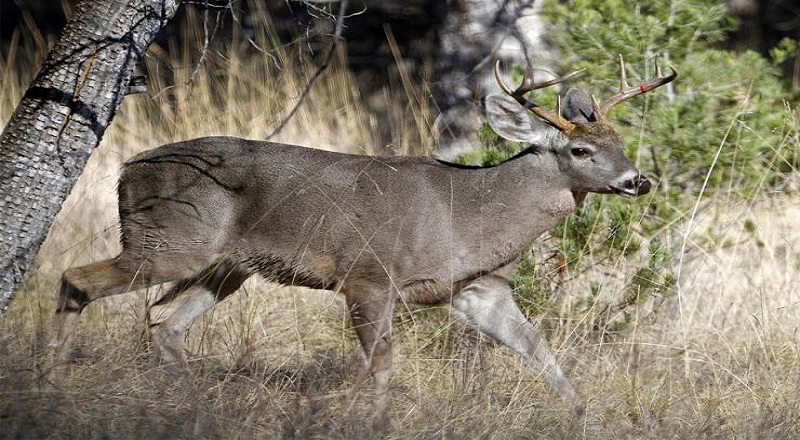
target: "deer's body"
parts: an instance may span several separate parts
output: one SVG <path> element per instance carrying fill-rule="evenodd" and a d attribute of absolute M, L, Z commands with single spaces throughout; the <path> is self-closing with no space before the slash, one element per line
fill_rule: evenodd
<path fill-rule="evenodd" d="M 646 90 L 623 85 L 621 92 L 601 107 L 581 91 L 571 90 L 558 114 L 548 113 L 521 97 L 527 91 L 551 84 L 537 85 L 526 75 L 524 86 L 510 93 L 514 100 L 499 95 L 487 97 L 487 112 L 496 131 L 508 139 L 530 142 L 531 146 L 510 160 L 493 167 L 468 167 L 421 157 L 378 157 L 349 155 L 282 144 L 213 136 L 163 146 L 134 157 L 124 168 L 118 188 L 122 251 L 118 257 L 65 271 L 57 309 L 65 321 L 55 344 L 63 347 L 69 344 L 81 309 L 98 298 L 173 280 L 175 286 L 150 309 L 151 337 L 162 360 L 186 368 L 183 340 L 192 321 L 236 290 L 253 273 L 279 283 L 331 290 L 343 293 L 364 352 L 364 369 L 357 382 L 371 375 L 379 392 L 386 390 L 391 372 L 391 319 L 396 303 L 451 303 L 457 315 L 523 356 L 577 413 L 582 414 L 586 405 L 557 365 L 544 340 L 513 303 L 509 281 L 512 264 L 534 239 L 563 219 L 590 192 L 636 196 L 649 192 L 650 184 L 622 154 L 622 140 L 605 121 L 603 113 L 615 103 Z M 554 128 L 533 126 L 525 109 L 531 109 Z"/>
<path fill-rule="evenodd" d="M 346 291 L 349 284 L 404 294 L 417 291 L 416 285 L 436 285 L 441 296 L 430 301 L 448 301 L 453 292 L 450 286 L 462 284 L 510 263 L 540 234 L 553 226 L 576 206 L 568 180 L 554 172 L 553 158 L 531 152 L 494 167 L 470 168 L 421 157 L 377 157 L 350 155 L 280 144 L 221 137 L 212 137 L 163 146 L 134 157 L 125 167 L 119 186 L 123 247 L 143 261 L 155 257 L 150 253 L 175 254 L 196 273 L 222 260 L 234 261 L 241 269 L 280 283 Z M 195 255 L 189 262 L 184 255 Z"/>

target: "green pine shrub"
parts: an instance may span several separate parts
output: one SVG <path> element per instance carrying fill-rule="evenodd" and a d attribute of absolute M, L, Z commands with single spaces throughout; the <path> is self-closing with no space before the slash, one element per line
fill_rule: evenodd
<path fill-rule="evenodd" d="M 614 197 L 588 197 L 583 205 L 550 233 L 557 243 L 549 256 L 574 273 L 623 258 L 635 266 L 626 277 L 625 294 L 613 304 L 597 303 L 601 285 L 590 288 L 586 298 L 571 303 L 578 313 L 594 307 L 597 322 L 586 323 L 593 328 L 603 328 L 604 334 L 625 329 L 632 310 L 643 303 L 643 298 L 667 298 L 676 282 L 672 264 L 681 246 L 674 238 L 676 226 L 690 217 L 700 202 L 712 196 L 749 200 L 761 194 L 783 189 L 800 164 L 797 107 L 786 83 L 780 78 L 779 64 L 797 54 L 797 42 L 784 40 L 766 57 L 754 52 L 737 53 L 717 48 L 719 43 L 737 26 L 735 20 L 725 14 L 724 5 L 712 0 L 669 1 L 576 0 L 563 2 L 550 1 L 543 8 L 549 42 L 559 55 L 552 68 L 560 74 L 583 68 L 586 72 L 567 86 L 582 87 L 601 101 L 614 93 L 619 85 L 619 54 L 625 58 L 629 84 L 645 83 L 656 77 L 655 59 L 666 74 L 671 64 L 680 72 L 677 80 L 655 91 L 630 100 L 614 108 L 608 117 L 626 141 L 626 155 L 655 182 L 650 195 L 631 200 Z M 546 313 L 553 291 L 552 268 L 532 255 L 520 266 L 515 283 L 519 301 L 530 314 Z M 462 157 L 463 161 L 487 165 L 498 163 L 519 151 L 521 146 L 501 140 L 487 125 L 477 133 L 486 150 Z M 554 109 L 556 99 L 553 91 L 536 91 L 536 103 Z M 521 68 L 517 67 L 515 81 L 521 79 Z M 601 322 L 613 314 L 614 322 Z M 533 58 L 534 66 L 545 62 Z"/>

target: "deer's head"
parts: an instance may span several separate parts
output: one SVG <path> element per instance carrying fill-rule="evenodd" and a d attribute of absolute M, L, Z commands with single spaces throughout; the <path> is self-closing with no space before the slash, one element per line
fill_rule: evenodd
<path fill-rule="evenodd" d="M 618 194 L 631 197 L 649 193 L 651 184 L 623 154 L 623 140 L 607 120 L 607 114 L 612 107 L 630 98 L 649 91 L 677 78 L 677 71 L 670 65 L 671 75 L 662 76 L 656 59 L 657 80 L 633 88 L 627 84 L 624 61 L 620 55 L 620 91 L 601 104 L 580 89 L 570 89 L 554 113 L 542 108 L 525 98 L 528 92 L 558 84 L 578 74 L 573 72 L 565 76 L 541 83 L 535 83 L 530 67 L 526 70 L 522 84 L 514 91 L 500 79 L 499 62 L 495 65 L 495 76 L 505 95 L 489 95 L 486 100 L 487 115 L 491 126 L 501 136 L 512 141 L 523 142 L 545 149 L 556 155 L 559 171 L 569 177 L 574 191 Z M 529 110 L 556 130 L 543 130 L 528 115 Z"/>

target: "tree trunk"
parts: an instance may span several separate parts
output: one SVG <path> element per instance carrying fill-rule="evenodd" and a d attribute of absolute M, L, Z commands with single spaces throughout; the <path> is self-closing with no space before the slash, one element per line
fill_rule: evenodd
<path fill-rule="evenodd" d="M 176 12 L 181 0 L 82 0 L 67 24 L 59 41 L 52 50 L 33 83 L 26 92 L 0 137 L 0 317 L 4 313 L 35 257 L 55 216 L 78 178 L 90 154 L 98 144 L 128 88 L 135 67 L 158 32 Z"/>

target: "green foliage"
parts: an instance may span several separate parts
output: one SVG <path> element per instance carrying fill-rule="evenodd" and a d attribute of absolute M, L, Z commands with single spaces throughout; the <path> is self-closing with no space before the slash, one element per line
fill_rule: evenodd
<path fill-rule="evenodd" d="M 783 38 L 775 47 L 770 50 L 770 57 L 775 64 L 782 64 L 796 56 L 798 49 L 798 42 L 789 38 Z"/>
<path fill-rule="evenodd" d="M 496 134 L 486 122 L 477 132 L 479 141 L 483 148 L 479 150 L 468 152 L 459 156 L 458 161 L 461 163 L 485 166 L 491 166 L 496 165 L 510 158 L 519 152 L 523 148 L 519 143 L 508 141 Z"/>
<path fill-rule="evenodd" d="M 797 124 L 791 108 L 785 105 L 788 92 L 780 80 L 778 64 L 796 53 L 797 45 L 788 39 L 772 50 L 772 60 L 752 52 L 738 54 L 713 48 L 736 25 L 719 2 L 707 0 L 661 2 L 645 1 L 634 3 L 619 1 L 580 0 L 568 2 L 548 2 L 543 12 L 551 26 L 548 33 L 551 43 L 560 54 L 558 71 L 587 68 L 586 87 L 599 96 L 610 94 L 618 76 L 617 53 L 626 58 L 630 83 L 645 82 L 654 76 L 653 56 L 661 56 L 663 65 L 670 63 L 681 72 L 677 81 L 657 91 L 632 100 L 613 111 L 611 118 L 629 144 L 628 153 L 638 157 L 642 169 L 656 174 L 668 203 L 656 206 L 657 216 L 668 221 L 680 214 L 682 196 L 696 193 L 705 186 L 751 198 L 766 184 L 777 184 L 797 168 Z"/>
<path fill-rule="evenodd" d="M 532 315 L 538 315 L 549 310 L 550 300 L 553 289 L 549 282 L 552 277 L 548 276 L 548 269 L 543 265 L 530 253 L 527 257 L 521 260 L 517 269 L 513 283 L 513 288 L 518 299 L 518 303 L 525 313 Z"/>
<path fill-rule="evenodd" d="M 584 256 L 591 256 L 593 260 L 600 260 L 609 257 L 622 257 L 631 255 L 638 251 L 641 246 L 641 241 L 635 234 L 635 227 L 638 223 L 641 215 L 641 203 L 628 200 L 629 203 L 622 203 L 606 198 L 591 198 L 560 224 L 551 231 L 553 235 L 560 238 L 560 250 L 568 266 L 573 269 L 578 267 Z"/>
<path fill-rule="evenodd" d="M 677 81 L 618 106 L 608 116 L 626 142 L 626 153 L 656 184 L 651 195 L 633 200 L 614 197 L 588 197 L 583 205 L 550 233 L 559 240 L 558 251 L 568 270 L 575 271 L 607 261 L 626 257 L 635 267 L 627 277 L 625 296 L 617 306 L 599 304 L 599 308 L 613 310 L 614 322 L 594 325 L 606 329 L 624 329 L 630 317 L 629 308 L 639 306 L 645 297 L 669 295 L 675 280 L 670 267 L 675 250 L 661 243 L 669 243 L 669 228 L 685 217 L 700 194 L 715 194 L 751 198 L 767 187 L 781 185 L 800 165 L 798 120 L 786 85 L 781 81 L 778 65 L 797 54 L 798 43 L 786 39 L 772 50 L 769 59 L 754 52 L 737 53 L 721 50 L 715 47 L 737 23 L 725 14 L 724 5 L 714 0 L 663 1 L 579 0 L 561 2 L 549 0 L 543 10 L 549 41 L 558 54 L 556 73 L 586 68 L 586 72 L 574 82 L 602 100 L 615 92 L 619 81 L 618 55 L 625 57 L 629 84 L 645 83 L 656 76 L 654 57 L 665 71 L 669 63 L 680 71 Z M 520 266 L 516 290 L 531 312 L 539 313 L 548 298 L 548 284 L 531 259 Z M 500 142 L 487 126 L 478 135 L 490 151 L 472 163 L 494 164 L 517 151 Z M 596 286 L 577 307 L 598 307 L 601 286 Z M 554 101 L 549 95 L 539 92 L 537 102 Z"/>

